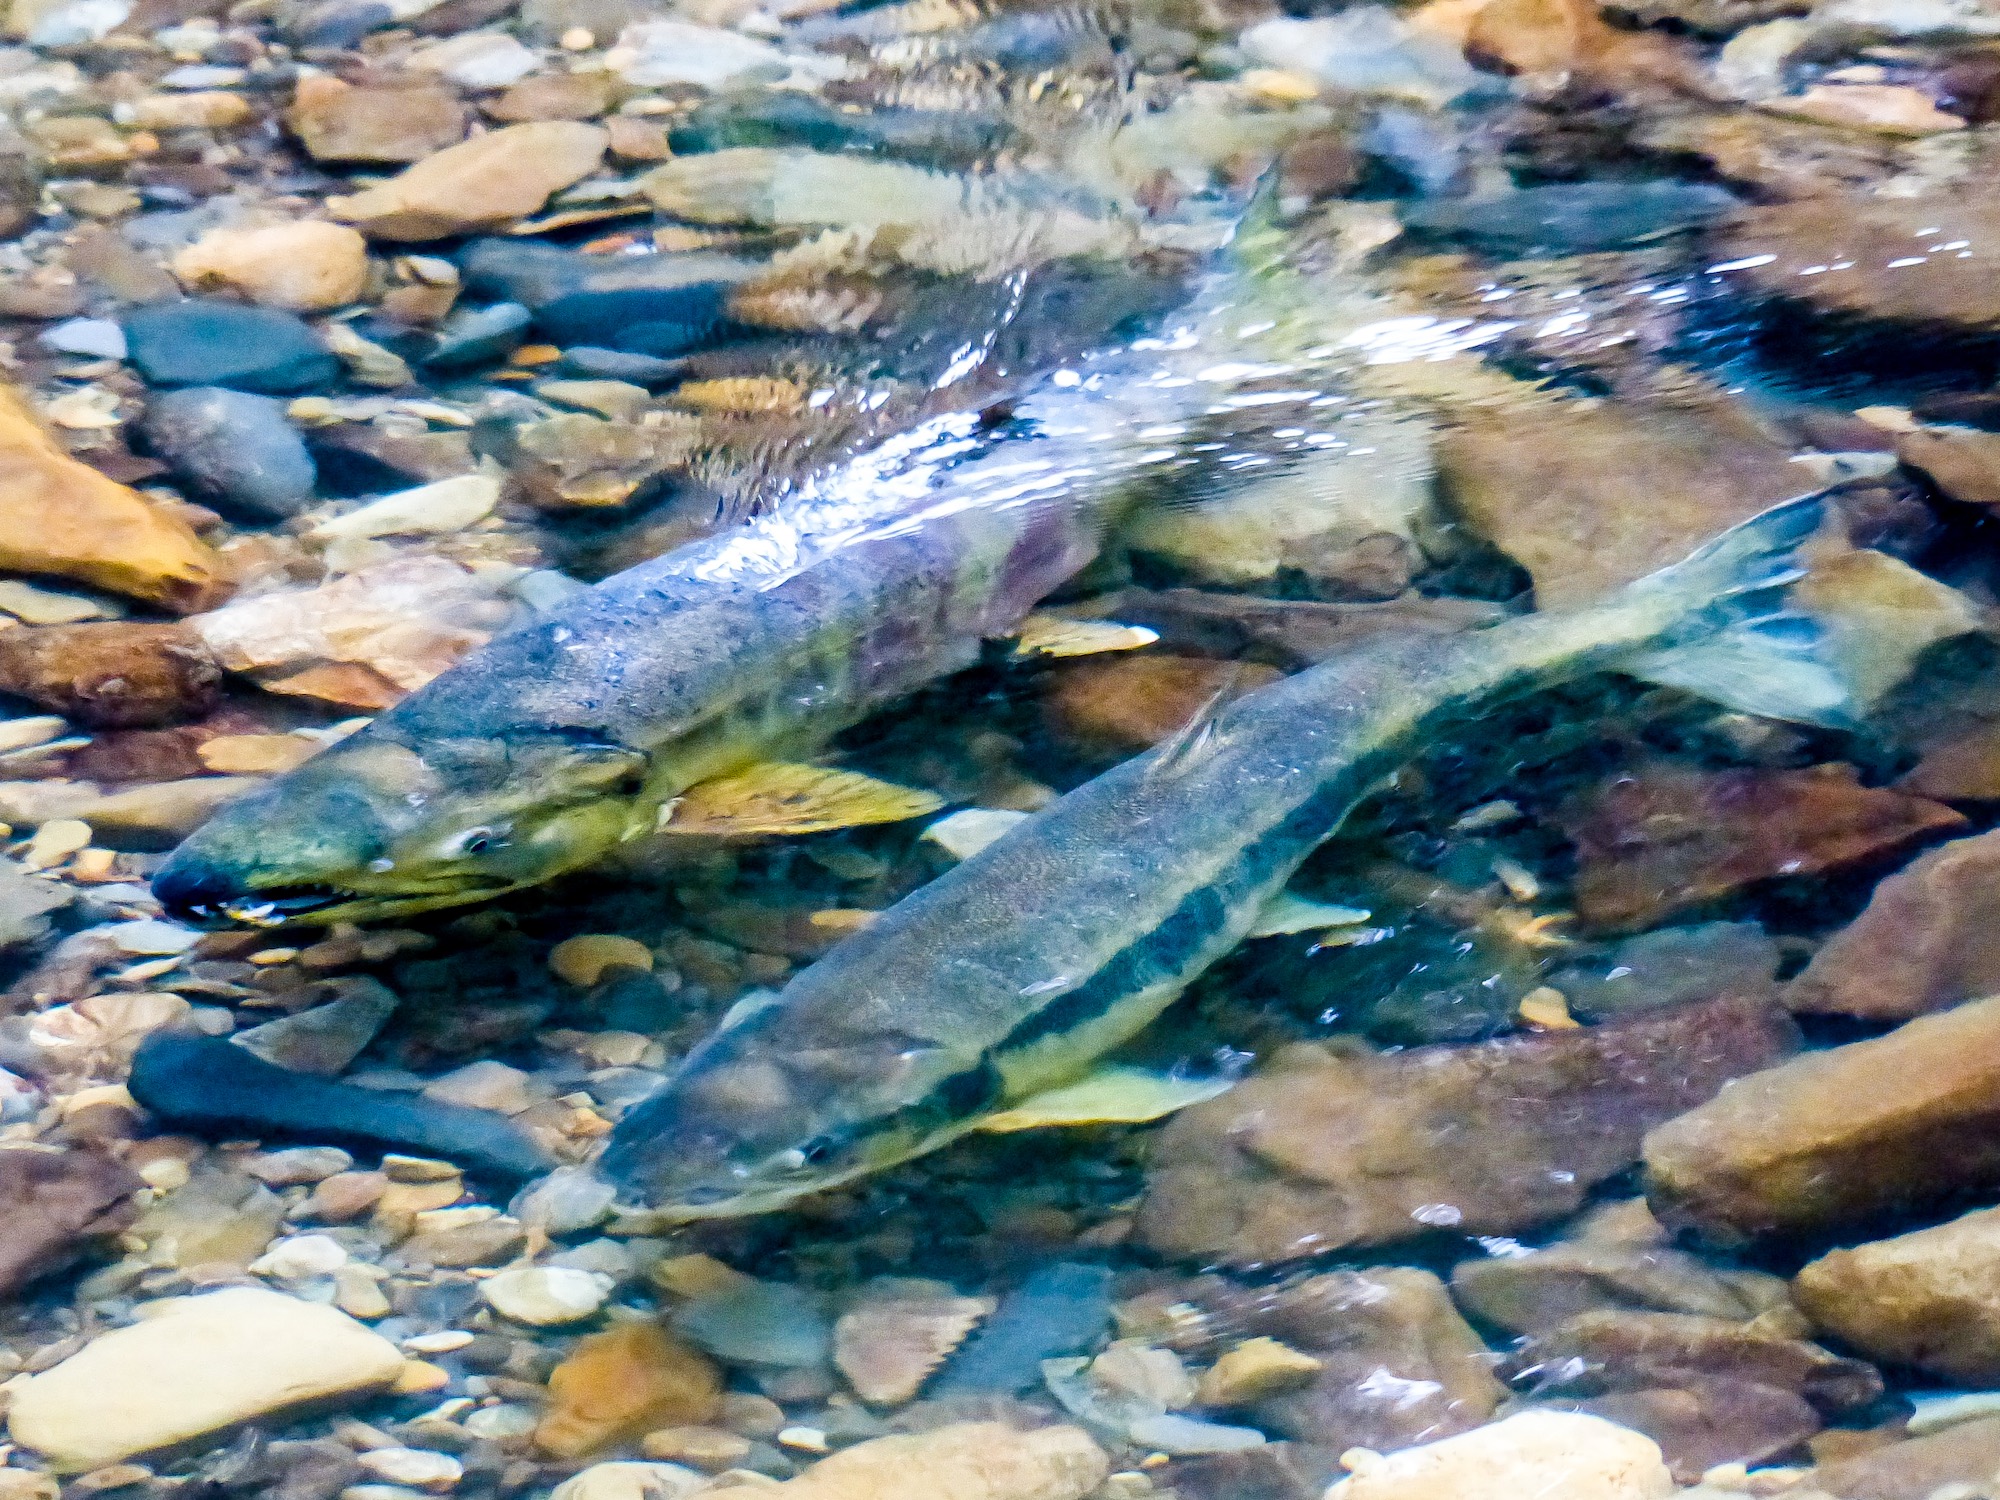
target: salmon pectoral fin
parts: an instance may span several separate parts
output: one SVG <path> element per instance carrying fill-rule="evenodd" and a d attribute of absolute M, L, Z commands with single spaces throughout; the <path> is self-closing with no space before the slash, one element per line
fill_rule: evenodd
<path fill-rule="evenodd" d="M 1280 889 L 1264 906 L 1246 936 L 1252 938 L 1279 936 L 1357 926 L 1368 921 L 1372 913 L 1364 909 L 1329 904 L 1298 896 L 1287 889 Z"/>
<path fill-rule="evenodd" d="M 907 820 L 937 812 L 945 801 L 929 791 L 894 784 L 856 772 L 803 764 L 763 762 L 697 784 L 661 809 L 657 827 L 666 832 L 716 836 L 795 835 Z"/>
<path fill-rule="evenodd" d="M 1146 1122 L 1219 1095 L 1232 1086 L 1234 1079 L 1213 1077 L 1200 1079 L 1177 1078 L 1131 1067 L 1106 1066 L 1075 1082 L 1028 1097 L 1013 1107 L 983 1119 L 975 1129 L 989 1133 L 1007 1133 L 1044 1127 Z"/>
<path fill-rule="evenodd" d="M 1018 659 L 1068 658 L 1139 649 L 1159 641 L 1159 633 L 1149 628 L 1110 621 L 1075 619 L 1049 613 L 1035 612 L 1023 619 L 1013 637 L 1012 656 Z"/>

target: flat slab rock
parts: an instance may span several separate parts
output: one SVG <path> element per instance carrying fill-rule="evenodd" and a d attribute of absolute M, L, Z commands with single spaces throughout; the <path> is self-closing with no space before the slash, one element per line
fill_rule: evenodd
<path fill-rule="evenodd" d="M 1351 1246 L 1397 1243 L 1439 1228 L 1466 1233 L 1513 1233 L 1575 1212 L 1592 1187 L 1634 1162 L 1645 1131 L 1711 1097 L 1729 1080 L 1789 1056 L 1799 1044 L 1795 1027 L 1769 1002 L 1725 998 L 1586 1029 L 1507 1038 L 1471 1046 L 1421 1048 L 1393 1056 L 1336 1055 L 1311 1046 L 1288 1049 L 1266 1070 L 1215 1100 L 1180 1113 L 1158 1139 L 1139 1221 L 1142 1242 L 1169 1255 L 1248 1265 L 1289 1260 Z"/>
<path fill-rule="evenodd" d="M 1648 1199 L 1663 1223 L 1728 1245 L 1770 1236 L 1814 1235 L 1855 1230 L 1876 1219 L 2000 1185 L 2000 996 L 1913 1020 L 1885 1036 L 1803 1055 L 1741 1080 L 1712 1100 L 1653 1130 L 1644 1146 Z"/>
<path fill-rule="evenodd" d="M 11 1437 L 44 1457 L 60 1473 L 80 1472 L 224 1430 L 242 1422 L 312 1401 L 381 1389 L 395 1380 L 405 1361 L 394 1345 L 337 1310 L 261 1289 L 239 1287 L 154 1307 L 150 1317 L 99 1336 L 70 1358 L 31 1379 L 16 1393 L 8 1415 Z"/>
<path fill-rule="evenodd" d="M 1938 1432 L 1892 1444 L 1847 1460 L 1818 1466 L 1797 1489 L 1803 1500 L 1829 1495 L 1838 1500 L 1921 1500 L 1962 1486 L 1969 1491 L 1987 1485 L 2000 1467 L 2000 1416 L 1958 1424 Z"/>

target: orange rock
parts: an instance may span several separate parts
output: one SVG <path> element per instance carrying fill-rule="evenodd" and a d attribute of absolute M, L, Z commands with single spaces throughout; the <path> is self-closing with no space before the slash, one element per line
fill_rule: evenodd
<path fill-rule="evenodd" d="M 1154 745 L 1187 724 L 1218 692 L 1234 697 L 1277 680 L 1282 674 L 1265 665 L 1159 654 L 1113 656 L 1079 662 L 1060 670 L 1045 709 L 1052 728 L 1061 736 L 1100 749 L 1125 753 Z"/>
<path fill-rule="evenodd" d="M 70 578 L 181 612 L 212 606 L 226 591 L 220 559 L 185 526 L 132 491 L 69 456 L 45 433 L 11 391 L 0 391 L 0 569 Z"/>
<path fill-rule="evenodd" d="M 1667 913 L 1712 900 L 1772 877 L 1808 875 L 1884 855 L 1965 824 L 1963 816 L 1936 802 L 1895 791 L 1862 787 L 1850 765 L 1827 765 L 1799 771 L 1728 770 L 1716 773 L 1664 770 L 1619 777 L 1569 808 L 1563 821 L 1578 850 L 1576 909 L 1586 921 L 1603 929 L 1649 927 Z"/>
<path fill-rule="evenodd" d="M 534 1436 L 542 1450 L 563 1458 L 579 1458 L 640 1437 L 658 1428 L 706 1424 L 715 1417 L 721 1405 L 721 1377 L 708 1358 L 655 1322 L 627 1323 L 584 1339 L 550 1376 L 551 1401 Z"/>
<path fill-rule="evenodd" d="M 1693 58 L 1681 52 L 1672 41 L 1656 33 L 1621 31 L 1605 23 L 1594 0 L 1491 0 L 1471 17 L 1465 42 L 1467 56 L 1476 66 L 1558 85 L 1578 77 L 1600 86 L 1617 87 L 1649 82 L 1700 91 L 1700 71 Z"/>

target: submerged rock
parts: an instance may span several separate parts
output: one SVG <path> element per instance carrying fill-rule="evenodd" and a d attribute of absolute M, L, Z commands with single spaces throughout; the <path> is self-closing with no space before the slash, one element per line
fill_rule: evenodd
<path fill-rule="evenodd" d="M 129 1170 L 103 1154 L 84 1150 L 62 1151 L 22 1148 L 0 1151 L 0 1239 L 0 1293 L 10 1294 L 32 1279 L 67 1264 L 99 1240 L 126 1228 L 139 1211 L 133 1197 L 145 1184 Z"/>
<path fill-rule="evenodd" d="M 159 394 L 150 400 L 140 428 L 149 450 L 165 460 L 196 494 L 231 512 L 260 520 L 294 515 L 311 503 L 316 479 L 315 466 L 300 432 L 290 422 L 281 401 L 217 386 L 198 386 Z"/>
<path fill-rule="evenodd" d="M 1784 1282 L 1770 1274 L 1715 1268 L 1698 1256 L 1665 1245 L 1582 1239 L 1562 1242 L 1525 1254 L 1462 1261 L 1451 1273 L 1452 1292 L 1459 1305 L 1482 1320 L 1515 1333 L 1541 1332 L 1591 1312 L 1627 1309 L 1703 1315 L 1721 1319 L 1748 1320 L 1787 1303 Z"/>
<path fill-rule="evenodd" d="M 1934 1227 L 1830 1253 L 1801 1269 L 1793 1285 L 1801 1309 L 1819 1328 L 1872 1357 L 1973 1386 L 1989 1386 L 2000 1379 L 2000 1209 L 1984 1209 Z"/>
<path fill-rule="evenodd" d="M 299 312 L 328 311 L 359 299 L 367 278 L 366 243 L 355 230 L 315 219 L 255 228 L 214 230 L 180 253 L 173 262 L 174 272 L 192 292 L 233 290 L 264 306 Z"/>
<path fill-rule="evenodd" d="M 154 304 L 126 313 L 123 322 L 131 361 L 152 385 L 163 386 L 220 386 L 242 391 L 281 394 L 314 389 L 332 383 L 340 373 L 339 363 L 309 326 L 288 311 L 202 298 Z"/>
<path fill-rule="evenodd" d="M 1162 1253 L 1248 1265 L 1292 1259 L 1352 1246 L 1396 1243 L 1440 1229 L 1464 1233 L 1509 1233 L 1573 1213 L 1592 1186 L 1635 1162 L 1645 1130 L 1714 1095 L 1724 1083 L 1787 1056 L 1797 1045 L 1796 1031 L 1769 1002 L 1723 999 L 1597 1026 L 1455 1047 L 1426 1047 L 1388 1056 L 1350 1056 L 1298 1045 L 1221 1098 L 1182 1112 L 1160 1133 L 1138 1222 L 1140 1239 Z"/>
<path fill-rule="evenodd" d="M 1280 1339 L 1319 1367 L 1291 1388 L 1267 1392 L 1242 1403 L 1256 1426 L 1283 1436 L 1343 1448 L 1396 1449 L 1476 1427 L 1490 1419 L 1506 1392 L 1494 1375 L 1492 1354 L 1458 1314 L 1437 1276 L 1414 1268 L 1386 1267 L 1363 1271 L 1335 1271 L 1258 1292 L 1214 1280 L 1188 1289 L 1209 1335 L 1244 1332 Z"/>
<path fill-rule="evenodd" d="M 234 1288 L 156 1306 L 153 1317 L 98 1336 L 80 1352 L 31 1380 L 15 1393 L 7 1418 L 13 1439 L 39 1453 L 59 1472 L 73 1473 L 224 1431 L 239 1423 L 309 1403 L 381 1390 L 400 1375 L 405 1361 L 393 1344 L 333 1309 L 265 1290 Z"/>
<path fill-rule="evenodd" d="M 1827 765 L 1799 771 L 1736 769 L 1710 773 L 1673 769 L 1621 776 L 1567 808 L 1563 825 L 1577 845 L 1576 903 L 1579 914 L 1594 925 L 1615 929 L 1651 925 L 1665 914 L 1717 899 L 1762 880 L 1809 875 L 1876 858 L 1965 825 L 1963 817 L 1941 804 L 1892 790 L 1863 787 L 1852 766 Z"/>
<path fill-rule="evenodd" d="M 889 1282 L 874 1288 L 838 1319 L 833 1329 L 832 1360 L 858 1395 L 872 1404 L 899 1405 L 912 1400 L 925 1380 L 995 1308 L 993 1299 L 957 1296 L 947 1285 Z"/>
<path fill-rule="evenodd" d="M 1773 441 L 1734 405 L 1711 399 L 1700 403 L 1595 405 L 1552 401 L 1497 413 L 1465 412 L 1438 437 L 1436 454 L 1442 492 L 1473 530 L 1526 569 L 1534 583 L 1537 606 L 1545 610 L 1577 607 L 1684 557 L 1715 534 L 1807 488 L 1787 448 Z"/>
<path fill-rule="evenodd" d="M 65 577 L 182 612 L 212 605 L 225 591 L 221 560 L 178 519 L 60 450 L 11 393 L 0 392 L 0 566 L 12 571 Z"/>
<path fill-rule="evenodd" d="M 459 256 L 466 287 L 473 292 L 522 304 L 532 311 L 536 325 L 560 345 L 581 345 L 654 355 L 674 353 L 703 341 L 723 318 L 728 293 L 756 271 L 757 263 L 721 254 L 622 256 L 590 255 L 532 242 L 501 239 L 476 240 Z"/>
<path fill-rule="evenodd" d="M 608 142 L 607 132 L 596 126 L 572 121 L 549 121 L 508 126 L 430 155 L 395 178 L 354 195 L 328 200 L 328 211 L 374 238 L 396 241 L 427 241 L 495 226 L 538 211 L 551 194 L 582 179 L 599 166 Z"/>
<path fill-rule="evenodd" d="M 317 161 L 387 164 L 411 164 L 463 140 L 467 123 L 466 110 L 449 88 L 419 83 L 393 87 L 357 87 L 326 74 L 300 79 L 287 121 L 310 155 Z"/>
<path fill-rule="evenodd" d="M 1516 1500 L 1527 1494 L 1539 1500 L 1662 1500 L 1676 1488 L 1656 1445 L 1643 1435 L 1591 1416 L 1529 1411 L 1466 1434 L 1385 1455 L 1363 1451 L 1342 1457 L 1353 1473 L 1327 1490 L 1327 1500 Z"/>
<path fill-rule="evenodd" d="M 1902 1019 L 2000 991 L 2000 832 L 1952 841 L 1929 851 L 1879 884 L 1863 913 L 1829 940 L 1785 991 L 1785 1003 L 1794 1011 L 1843 1014 L 1875 1019 Z"/>
<path fill-rule="evenodd" d="M 874 1438 L 821 1460 L 803 1475 L 776 1486 L 726 1486 L 706 1492 L 716 1500 L 752 1500 L 768 1496 L 778 1500 L 932 1500 L 945 1495 L 991 1500 L 1082 1500 L 1098 1488 L 1110 1471 L 1106 1454 L 1088 1434 L 1075 1426 L 1052 1426 L 1022 1431 L 996 1421 L 947 1425 L 923 1433 Z"/>
<path fill-rule="evenodd" d="M 1917 1018 L 1885 1036 L 1809 1053 L 1740 1080 L 1712 1100 L 1655 1129 L 1645 1140 L 1648 1197 L 1663 1223 L 1730 1244 L 1769 1235 L 1808 1235 L 1858 1229 L 1873 1220 L 2000 1184 L 2000 996 Z"/>
<path fill-rule="evenodd" d="M 550 1402 L 534 1435 L 541 1449 L 564 1458 L 586 1457 L 661 1427 L 707 1423 L 718 1413 L 721 1401 L 721 1374 L 706 1356 L 653 1321 L 630 1322 L 584 1339 L 549 1377 Z"/>
<path fill-rule="evenodd" d="M 21 628 L 0 632 L 0 692 L 22 697 L 82 725 L 97 728 L 151 727 L 201 718 L 217 707 L 222 670 L 199 636 L 185 624 L 155 625 L 111 621 Z"/>
<path fill-rule="evenodd" d="M 1802 1500 L 1821 1493 L 1839 1500 L 1914 1500 L 1988 1485 L 2000 1466 L 2000 1416 L 1958 1424 L 1940 1432 L 1889 1444 L 1854 1457 L 1817 1466 L 1799 1487 Z"/>
<path fill-rule="evenodd" d="M 1883 323 L 1903 332 L 1938 331 L 1955 338 L 1990 339 L 2000 332 L 2000 281 L 1994 273 L 2000 254 L 2000 201 L 1985 192 L 1917 196 L 1820 195 L 1746 210 L 1718 228 L 1709 245 L 1713 260 L 1728 264 L 1727 285 L 1791 302 L 1814 315 L 1847 323 Z"/>
<path fill-rule="evenodd" d="M 1003 1297 L 995 1314 L 963 1345 L 932 1382 L 927 1393 L 932 1397 L 989 1393 L 1016 1394 L 1041 1382 L 1043 1359 L 1079 1354 L 1093 1348 L 1111 1322 L 1109 1269 L 1068 1262 L 1037 1269 L 1020 1287 Z"/>

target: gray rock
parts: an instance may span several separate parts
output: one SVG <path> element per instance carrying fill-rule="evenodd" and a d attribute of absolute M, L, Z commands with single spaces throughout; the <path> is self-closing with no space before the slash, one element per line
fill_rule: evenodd
<path fill-rule="evenodd" d="M 341 373 L 341 365 L 307 324 L 291 313 L 218 300 L 201 298 L 147 305 L 126 313 L 123 324 L 131 361 L 150 384 L 161 386 L 224 386 L 235 390 L 283 394 L 311 389 L 332 383 Z"/>
<path fill-rule="evenodd" d="M 111 319 L 71 318 L 44 331 L 38 337 L 38 342 L 45 348 L 61 353 L 122 360 L 126 357 L 127 345 L 123 330 Z"/>
<path fill-rule="evenodd" d="M 683 1304 L 672 1316 L 675 1329 L 725 1363 L 787 1368 L 817 1368 L 825 1365 L 831 1352 L 832 1324 L 820 1297 L 809 1289 L 788 1283 L 755 1281 Z"/>
<path fill-rule="evenodd" d="M 146 443 L 198 494 L 226 509 L 261 519 L 293 516 L 310 504 L 316 481 L 316 468 L 301 434 L 286 418 L 284 404 L 277 399 L 206 385 L 162 394 L 150 402 L 140 427 Z"/>
<path fill-rule="evenodd" d="M 586 379 L 604 379 L 624 381 L 650 388 L 656 388 L 679 379 L 683 371 L 682 361 L 582 344 L 566 350 L 558 366 L 564 373 Z"/>
<path fill-rule="evenodd" d="M 1018 1394 L 1041 1381 L 1043 1359 L 1086 1352 L 1097 1342 L 1110 1322 L 1111 1271 L 1103 1267 L 1060 1262 L 1036 1271 L 1022 1286 L 1005 1297 L 996 1313 L 963 1345 L 925 1391 L 929 1397 L 983 1393 Z"/>
<path fill-rule="evenodd" d="M 454 369 L 468 367 L 502 358 L 523 342 L 532 317 L 528 309 L 516 302 L 501 302 L 482 308 L 461 308 L 454 311 L 439 329 L 439 343 L 421 363 L 432 369 Z"/>
<path fill-rule="evenodd" d="M 460 269 L 469 291 L 506 298 L 530 308 L 539 329 L 560 345 L 582 344 L 656 356 L 677 353 L 709 341 L 723 320 L 727 292 L 757 270 L 756 263 L 730 256 L 704 253 L 615 256 L 591 255 L 521 240 L 489 238 L 476 241 L 460 255 Z"/>

